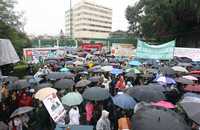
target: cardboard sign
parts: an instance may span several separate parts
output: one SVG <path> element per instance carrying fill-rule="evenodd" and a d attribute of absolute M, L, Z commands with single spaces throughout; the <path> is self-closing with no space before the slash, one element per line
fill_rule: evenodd
<path fill-rule="evenodd" d="M 55 93 L 54 93 L 52 94 L 51 94 L 44 99 L 43 102 L 46 108 L 53 120 L 57 123 L 60 122 L 58 123 L 62 122 L 62 121 L 65 116 L 66 112 L 62 104 Z"/>

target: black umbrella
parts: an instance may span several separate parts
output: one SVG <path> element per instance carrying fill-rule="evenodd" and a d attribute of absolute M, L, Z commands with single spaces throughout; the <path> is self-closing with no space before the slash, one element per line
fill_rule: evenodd
<path fill-rule="evenodd" d="M 48 87 L 53 87 L 53 85 L 49 83 L 43 83 L 36 86 L 36 88 L 37 90 Z"/>
<path fill-rule="evenodd" d="M 46 61 L 45 62 L 45 63 L 50 64 L 57 64 L 59 62 L 56 60 L 48 60 Z"/>
<path fill-rule="evenodd" d="M 47 79 L 51 80 L 55 80 L 67 78 L 73 78 L 74 76 L 75 75 L 69 72 L 52 72 L 54 73 L 50 73 L 47 75 Z"/>
<path fill-rule="evenodd" d="M 103 88 L 97 87 L 93 87 L 91 88 L 87 88 L 83 93 L 83 97 L 88 100 L 97 101 L 101 101 L 109 98 L 110 96 L 110 94 L 108 90 Z"/>
<path fill-rule="evenodd" d="M 161 73 L 165 75 L 174 75 L 175 73 L 175 71 L 170 67 L 161 67 L 160 70 Z"/>
<path fill-rule="evenodd" d="M 14 85 L 16 88 L 17 89 L 19 90 L 22 89 L 30 87 L 30 85 L 27 80 L 19 80 L 15 82 Z"/>
<path fill-rule="evenodd" d="M 166 99 L 164 94 L 160 91 L 159 91 L 152 87 L 142 86 L 135 86 L 137 87 L 129 88 L 127 89 L 126 93 L 128 94 L 138 101 L 152 102 L 156 102 L 161 100 L 165 100 Z"/>
<path fill-rule="evenodd" d="M 79 87 L 83 87 L 87 86 L 92 82 L 89 80 L 80 80 L 80 81 L 76 83 L 76 87 L 78 88 Z"/>
<path fill-rule="evenodd" d="M 174 80 L 178 83 L 179 83 L 183 84 L 188 85 L 195 83 L 191 80 L 180 77 L 181 78 L 177 78 Z"/>
<path fill-rule="evenodd" d="M 131 72 L 128 73 L 124 76 L 132 78 L 138 77 L 137 76 L 135 73 Z"/>
<path fill-rule="evenodd" d="M 191 128 L 190 127 L 185 124 L 187 124 L 182 117 L 173 111 L 161 108 L 151 107 L 145 107 L 140 109 L 139 109 L 133 117 L 132 123 L 133 125 L 132 130 L 191 130 Z"/>
<path fill-rule="evenodd" d="M 189 67 L 193 66 L 191 65 L 193 64 L 189 63 L 185 62 L 187 63 L 178 63 L 178 66 Z"/>
<path fill-rule="evenodd" d="M 1 79 L 4 81 L 9 81 L 14 82 L 18 80 L 19 78 L 15 76 L 6 76 Z"/>
<path fill-rule="evenodd" d="M 57 81 L 54 86 L 56 88 L 60 89 L 71 88 L 69 89 L 73 88 L 73 87 L 75 83 L 73 80 L 69 79 L 62 79 L 58 81 Z"/>
<path fill-rule="evenodd" d="M 200 108 L 199 110 L 200 106 L 200 98 L 198 97 L 193 97 L 189 96 L 188 98 L 186 95 L 184 99 L 183 97 L 183 99 L 180 103 L 180 104 L 184 110 L 187 114 L 190 119 L 194 121 L 200 125 Z"/>
<path fill-rule="evenodd" d="M 166 92 L 167 91 L 166 88 L 161 85 L 157 83 L 151 83 L 146 86 L 151 88 L 149 89 L 155 89 L 155 91 Z"/>

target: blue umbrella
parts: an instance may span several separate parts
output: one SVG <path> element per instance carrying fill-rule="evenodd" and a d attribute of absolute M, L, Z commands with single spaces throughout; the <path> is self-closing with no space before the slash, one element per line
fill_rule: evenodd
<path fill-rule="evenodd" d="M 156 81 L 161 83 L 168 84 L 176 84 L 176 81 L 173 79 L 168 77 L 162 76 L 158 78 L 157 77 Z"/>
<path fill-rule="evenodd" d="M 134 61 L 130 61 L 129 64 L 130 65 L 134 66 L 138 66 L 143 65 L 138 61 L 132 60 Z"/>
<path fill-rule="evenodd" d="M 112 98 L 114 104 L 120 107 L 120 108 L 127 109 L 134 109 L 135 105 L 136 105 L 136 101 L 130 96 L 126 94 L 119 94 L 115 96 Z"/>
<path fill-rule="evenodd" d="M 122 73 L 124 72 L 122 71 L 124 70 L 120 69 L 113 68 L 111 72 L 111 74 L 118 75 Z"/>
<path fill-rule="evenodd" d="M 60 72 L 68 72 L 70 70 L 67 68 L 62 68 L 61 67 Z"/>

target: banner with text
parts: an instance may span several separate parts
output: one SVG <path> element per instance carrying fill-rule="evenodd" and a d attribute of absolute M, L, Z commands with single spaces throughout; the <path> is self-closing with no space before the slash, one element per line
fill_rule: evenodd
<path fill-rule="evenodd" d="M 111 51 L 111 55 L 118 56 L 120 56 L 131 57 L 135 55 L 135 48 L 133 44 L 125 44 L 117 43 L 113 43 L 112 46 Z"/>
<path fill-rule="evenodd" d="M 136 58 L 151 59 L 168 60 L 173 59 L 175 46 L 175 40 L 161 45 L 150 45 L 145 42 L 138 40 L 136 52 Z"/>

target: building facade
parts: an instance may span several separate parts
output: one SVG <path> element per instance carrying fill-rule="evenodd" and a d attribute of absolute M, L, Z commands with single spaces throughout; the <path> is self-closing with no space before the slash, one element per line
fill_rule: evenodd
<path fill-rule="evenodd" d="M 79 3 L 73 6 L 72 10 L 70 15 L 70 10 L 66 11 L 65 16 L 65 32 L 67 37 L 70 37 L 70 24 L 71 25 L 72 34 L 73 39 L 74 38 L 78 38 L 82 39 L 87 38 L 105 38 L 109 37 L 109 33 L 111 32 L 112 28 L 112 9 L 99 5 L 96 4 L 92 2 L 89 2 L 84 0 Z M 71 24 L 70 23 L 70 22 L 71 20 Z"/>

